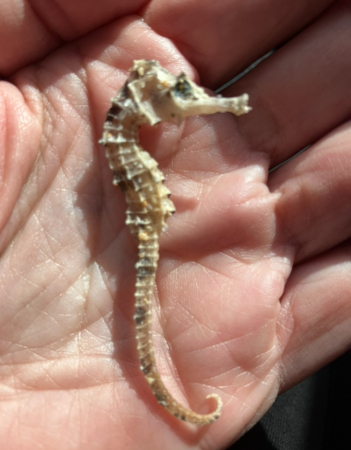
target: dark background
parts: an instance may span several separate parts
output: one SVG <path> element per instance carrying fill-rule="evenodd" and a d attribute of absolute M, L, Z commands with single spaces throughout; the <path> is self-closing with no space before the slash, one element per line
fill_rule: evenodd
<path fill-rule="evenodd" d="M 351 352 L 349 351 L 341 357 L 287 392 L 278 397 L 272 407 L 255 426 L 238 441 L 227 450 L 345 450 L 351 450 Z"/>

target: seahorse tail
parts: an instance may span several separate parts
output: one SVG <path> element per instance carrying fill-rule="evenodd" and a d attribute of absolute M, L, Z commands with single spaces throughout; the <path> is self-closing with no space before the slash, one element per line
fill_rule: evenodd
<path fill-rule="evenodd" d="M 222 411 L 223 405 L 222 399 L 216 394 L 211 394 L 206 397 L 206 399 L 214 398 L 217 403 L 216 409 L 212 413 L 206 414 L 198 414 L 186 408 L 173 398 L 165 386 L 157 369 L 152 344 L 146 345 L 141 344 L 141 340 L 138 338 L 138 346 L 139 356 L 141 364 L 141 368 L 150 387 L 152 392 L 159 404 L 163 406 L 166 410 L 180 420 L 199 426 L 202 426 L 210 424 L 216 421 L 220 416 Z"/>
<path fill-rule="evenodd" d="M 135 297 L 136 298 L 134 319 L 136 323 L 136 331 L 137 347 L 140 363 L 140 368 L 143 373 L 150 387 L 152 392 L 160 404 L 173 415 L 179 419 L 200 426 L 207 425 L 217 420 L 220 416 L 223 405 L 221 398 L 216 394 L 210 394 L 206 398 L 215 398 L 217 405 L 215 411 L 209 414 L 198 414 L 186 408 L 176 401 L 169 392 L 162 381 L 156 365 L 152 337 L 151 301 L 153 296 L 155 275 L 158 257 L 158 235 L 146 236 L 139 232 L 139 259 L 136 265 L 137 271 L 137 279 Z"/>
<path fill-rule="evenodd" d="M 203 426 L 208 425 L 216 421 L 220 417 L 223 407 L 223 402 L 220 396 L 216 394 L 211 394 L 205 397 L 207 399 L 214 398 L 217 404 L 216 409 L 212 413 L 206 414 L 200 414 L 186 408 L 174 399 L 165 387 L 161 379 L 159 378 L 150 386 L 158 402 L 170 413 L 180 420 L 199 426 Z M 154 391 L 155 387 L 157 390 L 156 394 Z"/>

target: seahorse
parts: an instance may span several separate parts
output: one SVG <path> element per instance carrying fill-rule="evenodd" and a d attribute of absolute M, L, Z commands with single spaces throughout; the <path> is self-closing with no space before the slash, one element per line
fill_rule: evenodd
<path fill-rule="evenodd" d="M 156 365 L 152 339 L 151 303 L 154 289 L 155 277 L 159 255 L 159 235 L 167 228 L 166 221 L 176 210 L 170 198 L 170 192 L 164 185 L 165 178 L 156 161 L 139 145 L 139 128 L 144 124 L 154 125 L 162 121 L 174 123 L 178 125 L 188 116 L 221 112 L 230 112 L 238 116 L 250 111 L 247 94 L 232 98 L 210 97 L 184 73 L 176 76 L 165 69 L 156 61 L 136 60 L 124 85 L 111 100 L 112 105 L 107 114 L 102 138 L 99 142 L 104 146 L 109 165 L 114 174 L 113 183 L 120 186 L 125 195 L 127 206 L 126 223 L 138 243 L 138 255 L 135 298 L 135 315 L 137 347 L 141 369 L 157 401 L 174 416 L 181 420 L 200 426 L 209 424 L 217 420 L 222 412 L 223 402 L 217 394 L 210 394 L 205 398 L 213 398 L 218 402 L 215 411 L 208 414 L 198 414 L 186 408 L 173 398 L 162 381 Z"/>

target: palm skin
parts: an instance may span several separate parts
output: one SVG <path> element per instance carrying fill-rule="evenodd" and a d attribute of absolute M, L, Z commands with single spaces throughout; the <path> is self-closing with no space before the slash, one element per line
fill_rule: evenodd
<path fill-rule="evenodd" d="M 9 82 L 1 82 L 1 116 L 2 186 L 0 275 L 1 279 L 1 440 L 5 448 L 45 449 L 163 449 L 194 448 L 219 449 L 229 444 L 262 416 L 279 392 L 291 386 L 345 350 L 350 339 L 349 272 L 349 220 L 347 216 L 351 186 L 347 176 L 346 144 L 350 142 L 349 124 L 333 131 L 347 116 L 347 103 L 340 85 L 339 117 L 327 123 L 322 116 L 320 128 L 310 135 L 303 129 L 291 145 L 294 124 L 288 114 L 293 109 L 282 100 L 279 82 L 275 79 L 274 96 L 270 73 L 284 69 L 284 53 L 278 53 L 273 62 L 259 68 L 228 91 L 228 96 L 248 91 L 253 112 L 237 119 L 229 115 L 190 118 L 178 129 L 169 125 L 141 131 L 141 142 L 159 162 L 177 210 L 161 240 L 161 252 L 154 306 L 155 348 L 160 374 L 175 397 L 198 412 L 208 412 L 214 405 L 205 403 L 205 395 L 218 392 L 225 404 L 219 422 L 198 431 L 169 416 L 154 400 L 138 367 L 133 321 L 136 245 L 125 226 L 125 205 L 122 193 L 112 185 L 112 175 L 98 142 L 110 98 L 123 83 L 134 59 L 157 59 L 171 72 L 186 71 L 196 78 L 196 72 L 171 41 L 153 31 L 153 18 L 167 13 L 163 2 L 154 1 L 142 11 L 146 24 L 137 17 L 124 17 L 72 42 L 47 55 L 44 59 L 9 75 Z M 281 105 L 279 137 L 266 136 L 266 110 Z M 311 141 L 317 142 L 307 153 L 268 176 L 268 169 Z M 226 70 L 206 74 L 203 67 L 186 55 L 211 88 Z"/>

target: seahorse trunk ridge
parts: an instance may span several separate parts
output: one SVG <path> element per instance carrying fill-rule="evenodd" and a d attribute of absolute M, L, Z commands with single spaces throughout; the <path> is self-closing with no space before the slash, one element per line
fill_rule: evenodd
<path fill-rule="evenodd" d="M 114 184 L 119 185 L 125 194 L 127 204 L 126 223 L 138 242 L 137 276 L 135 298 L 135 315 L 137 346 L 140 362 L 140 367 L 150 387 L 158 402 L 177 418 L 200 426 L 210 424 L 219 418 L 223 405 L 221 398 L 216 394 L 209 395 L 205 398 L 215 398 L 217 402 L 216 410 L 209 414 L 198 414 L 184 407 L 174 399 L 163 384 L 156 366 L 152 338 L 151 302 L 153 297 L 155 278 L 159 256 L 159 235 L 167 228 L 166 221 L 176 210 L 170 198 L 170 192 L 164 185 L 164 177 L 155 160 L 140 147 L 138 134 L 140 126 L 144 124 L 154 125 L 162 121 L 166 121 L 178 124 L 187 116 L 201 114 L 211 114 L 217 112 L 229 112 L 239 115 L 249 112 L 247 94 L 233 98 L 210 97 L 184 74 L 175 76 L 163 68 L 155 61 L 140 60 L 135 62 L 130 75 L 116 97 L 111 99 L 112 105 L 107 114 L 102 138 L 100 142 L 105 148 L 106 155 L 114 175 Z"/>

